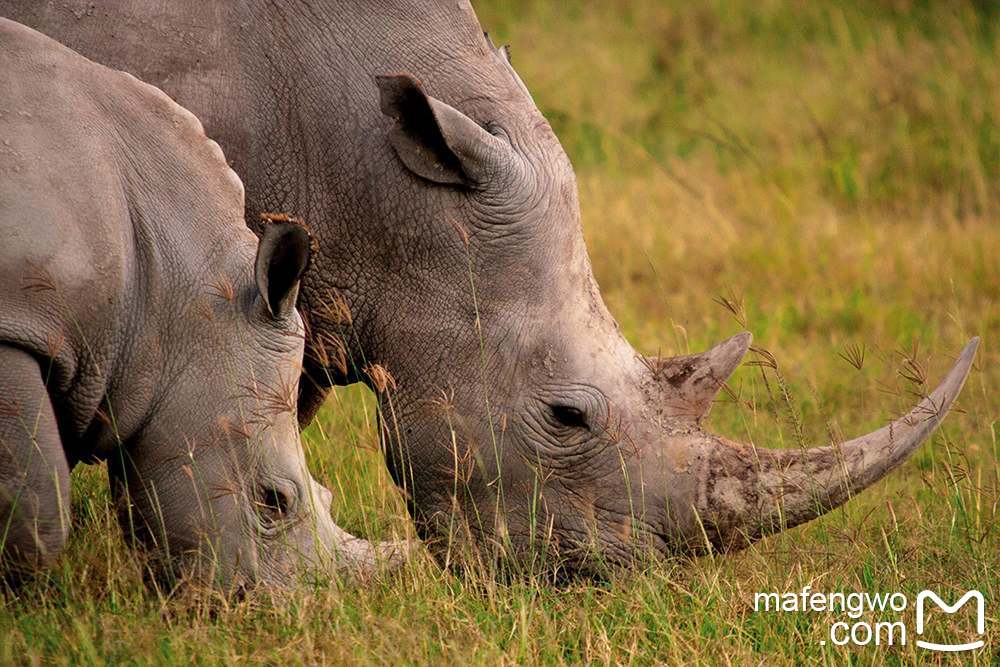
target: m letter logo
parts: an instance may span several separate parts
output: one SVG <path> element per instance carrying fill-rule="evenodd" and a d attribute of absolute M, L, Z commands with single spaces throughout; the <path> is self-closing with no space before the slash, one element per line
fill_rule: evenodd
<path fill-rule="evenodd" d="M 954 614 L 967 602 L 971 599 L 976 599 L 977 619 L 977 632 L 980 636 L 985 634 L 985 606 L 983 594 L 976 590 L 967 591 L 954 605 L 948 605 L 935 593 L 929 590 L 923 590 L 916 597 L 916 633 L 922 636 L 924 629 L 924 605 L 926 600 L 931 600 L 947 614 Z M 972 650 L 982 647 L 985 641 L 981 639 L 973 642 L 962 644 L 941 644 L 923 641 L 918 639 L 915 644 L 922 648 L 937 651 L 951 651 L 949 652 Z"/>

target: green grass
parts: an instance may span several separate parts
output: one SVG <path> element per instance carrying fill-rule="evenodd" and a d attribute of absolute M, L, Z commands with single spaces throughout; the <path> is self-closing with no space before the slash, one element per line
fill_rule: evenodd
<path fill-rule="evenodd" d="M 730 383 L 739 400 L 717 404 L 708 426 L 726 435 L 768 446 L 796 446 L 798 423 L 805 442 L 823 444 L 831 430 L 849 437 L 876 427 L 911 404 L 913 385 L 900 374 L 910 356 L 934 386 L 969 336 L 984 336 L 978 359 L 955 413 L 906 466 L 829 516 L 734 555 L 668 563 L 603 584 L 553 589 L 530 581 L 507 585 L 441 572 L 421 553 L 401 572 L 360 588 L 303 590 L 286 599 L 227 604 L 199 598 L 164 599 L 143 586 L 141 572 L 112 519 L 101 468 L 74 472 L 75 528 L 68 553 L 51 573 L 1 603 L 0 662 L 227 662 L 247 658 L 270 662 L 658 662 L 692 664 L 909 664 L 938 657 L 913 647 L 849 649 L 820 644 L 835 615 L 754 613 L 753 594 L 759 591 L 899 591 L 980 589 L 987 598 L 987 648 L 965 660 L 986 665 L 1000 661 L 1000 441 L 995 389 L 1000 375 L 994 337 L 1000 329 L 1000 16 L 994 3 L 864 2 L 828 3 L 532 2 L 478 2 L 481 21 L 496 39 L 513 43 L 513 61 L 577 166 L 587 242 L 605 299 L 632 343 L 643 352 L 681 353 L 703 348 L 745 327 L 776 358 L 793 398 L 791 407 L 774 394 L 774 376 L 744 366 Z M 372 395 L 360 387 L 339 389 L 306 437 L 313 473 L 335 492 L 334 517 L 348 529 L 371 537 L 411 531 L 377 451 Z M 867 352 L 860 370 L 847 362 L 859 345 Z"/>

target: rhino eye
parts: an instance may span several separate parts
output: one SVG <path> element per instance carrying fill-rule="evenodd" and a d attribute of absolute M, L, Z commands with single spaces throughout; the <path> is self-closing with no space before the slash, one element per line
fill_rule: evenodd
<path fill-rule="evenodd" d="M 500 126 L 496 121 L 487 123 L 485 128 L 489 134 L 505 140 L 510 141 L 509 135 L 507 133 L 501 125 Z"/>
<path fill-rule="evenodd" d="M 265 527 L 272 527 L 279 523 L 288 516 L 291 504 L 291 499 L 285 492 L 278 488 L 269 486 L 259 488 L 256 504 L 257 513 Z"/>
<path fill-rule="evenodd" d="M 557 404 L 549 406 L 553 419 L 559 424 L 565 427 L 572 428 L 581 428 L 586 429 L 588 426 L 585 414 L 578 408 L 566 405 Z"/>

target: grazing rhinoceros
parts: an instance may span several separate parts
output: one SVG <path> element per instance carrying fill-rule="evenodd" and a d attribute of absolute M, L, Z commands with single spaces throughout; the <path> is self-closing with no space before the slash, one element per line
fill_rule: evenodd
<path fill-rule="evenodd" d="M 379 392 L 387 464 L 424 538 L 452 537 L 465 531 L 479 543 L 500 542 L 521 556 L 541 545 L 558 550 L 569 568 L 587 571 L 594 552 L 614 562 L 631 563 L 638 545 L 666 553 L 742 547 L 766 534 L 810 520 L 837 506 L 902 462 L 939 422 L 963 383 L 977 343 L 971 342 L 942 386 L 903 421 L 837 447 L 785 450 L 755 449 L 708 434 L 699 426 L 717 392 L 749 347 L 750 335 L 741 334 L 702 354 L 663 360 L 645 358 L 627 343 L 600 298 L 582 238 L 574 172 L 561 146 L 506 57 L 485 38 L 468 1 L 265 2 L 192 0 L 95 3 L 84 0 L 0 0 L 0 13 L 15 16 L 100 61 L 150 80 L 200 116 L 246 181 L 250 224 L 265 210 L 294 210 L 308 217 L 322 249 L 302 286 L 302 307 L 310 333 L 299 417 L 306 423 L 320 403 L 326 384 L 365 381 Z"/>
<path fill-rule="evenodd" d="M 99 66 L 27 27 L 0 18 L 0 556 L 0 573 L 18 576 L 52 562 L 63 549 L 71 522 L 69 472 L 76 463 L 107 459 L 112 492 L 126 534 L 144 544 L 167 571 L 226 586 L 287 583 L 320 567 L 364 568 L 373 556 L 369 545 L 342 532 L 329 517 L 330 492 L 309 476 L 297 430 L 295 400 L 304 342 L 302 323 L 295 307 L 300 278 L 310 258 L 311 238 L 301 225 L 281 220 L 265 227 L 260 245 L 243 222 L 243 186 L 197 120 L 158 90 L 126 74 Z"/>

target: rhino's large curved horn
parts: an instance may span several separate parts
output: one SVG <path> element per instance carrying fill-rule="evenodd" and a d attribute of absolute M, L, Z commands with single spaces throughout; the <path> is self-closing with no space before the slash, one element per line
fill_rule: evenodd
<path fill-rule="evenodd" d="M 972 364 L 980 340 L 974 337 L 966 346 L 944 381 L 905 416 L 874 432 L 838 445 L 796 450 L 759 449 L 706 435 L 712 441 L 699 472 L 694 508 L 704 530 L 702 537 L 719 549 L 728 550 L 744 547 L 765 535 L 807 522 L 846 502 L 853 495 L 877 481 L 905 460 L 940 423 L 961 390 Z"/>

